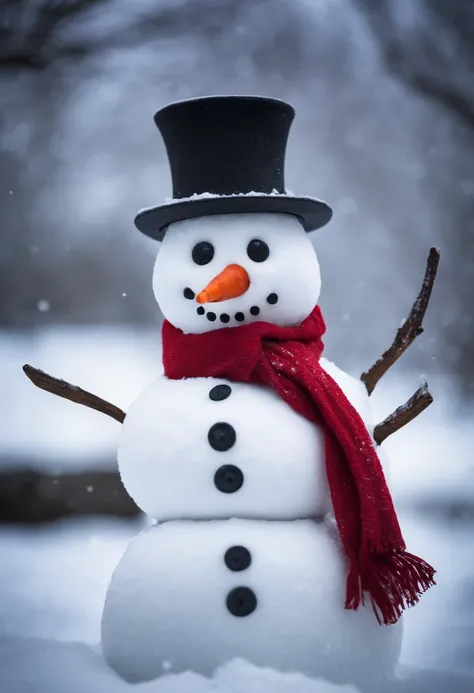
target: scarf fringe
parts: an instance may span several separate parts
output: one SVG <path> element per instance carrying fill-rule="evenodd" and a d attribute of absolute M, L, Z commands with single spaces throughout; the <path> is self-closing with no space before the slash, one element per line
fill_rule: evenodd
<path fill-rule="evenodd" d="M 345 609 L 356 610 L 364 603 L 364 593 L 369 593 L 373 609 L 379 624 L 391 625 L 397 622 L 405 609 L 414 605 L 418 602 L 421 595 L 432 586 L 436 584 L 434 579 L 435 569 L 422 559 L 407 552 L 372 554 L 364 558 L 352 560 L 347 578 Z"/>

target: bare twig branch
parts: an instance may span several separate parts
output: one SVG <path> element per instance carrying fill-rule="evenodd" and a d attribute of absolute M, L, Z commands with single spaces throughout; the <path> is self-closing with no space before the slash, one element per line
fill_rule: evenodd
<path fill-rule="evenodd" d="M 377 383 L 380 379 L 423 331 L 422 323 L 430 298 L 436 276 L 440 256 L 439 249 L 432 247 L 429 254 L 423 284 L 408 317 L 399 328 L 391 345 L 375 363 L 375 364 L 360 376 L 366 387 L 368 394 L 372 393 Z"/>
<path fill-rule="evenodd" d="M 420 414 L 433 402 L 433 398 L 428 389 L 426 381 L 414 394 L 407 402 L 399 407 L 384 420 L 375 427 L 373 435 L 375 442 L 379 445 L 389 436 L 413 420 Z"/>
<path fill-rule="evenodd" d="M 23 370 L 32 383 L 39 388 L 66 399 L 101 412 L 122 423 L 125 418 L 125 414 L 121 409 L 89 392 L 82 389 L 63 380 L 55 378 L 29 365 L 24 365 Z"/>

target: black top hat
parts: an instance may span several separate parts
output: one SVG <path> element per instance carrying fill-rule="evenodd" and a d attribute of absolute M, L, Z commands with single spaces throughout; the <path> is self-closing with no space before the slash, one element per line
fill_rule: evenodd
<path fill-rule="evenodd" d="M 171 169 L 173 188 L 173 202 L 140 211 L 134 220 L 138 229 L 154 239 L 162 240 L 169 224 L 180 220 L 218 214 L 271 212 L 292 214 L 297 217 L 307 232 L 324 226 L 331 219 L 332 211 L 326 203 L 309 197 L 298 197 L 287 194 L 284 185 L 284 165 L 287 140 L 294 113 L 292 106 L 279 100 L 252 96 L 221 96 L 194 99 L 170 104 L 156 113 L 154 120 L 164 140 Z"/>

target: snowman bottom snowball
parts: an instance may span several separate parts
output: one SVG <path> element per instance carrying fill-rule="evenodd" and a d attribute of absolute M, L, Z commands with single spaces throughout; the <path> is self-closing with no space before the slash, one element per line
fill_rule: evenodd
<path fill-rule="evenodd" d="M 364 689 L 374 688 L 392 676 L 399 656 L 402 636 L 402 622 L 386 628 L 380 628 L 370 608 L 351 611 L 341 608 L 345 587 L 346 566 L 335 531 L 324 523 L 302 520 L 284 522 L 231 519 L 220 521 L 172 521 L 151 527 L 132 541 L 113 575 L 107 595 L 102 622 L 103 651 L 108 664 L 124 679 L 134 683 L 149 681 L 166 674 L 193 671 L 209 677 L 219 665 L 235 658 L 242 658 L 256 665 L 287 672 L 295 671 L 338 683 L 352 683 Z"/>

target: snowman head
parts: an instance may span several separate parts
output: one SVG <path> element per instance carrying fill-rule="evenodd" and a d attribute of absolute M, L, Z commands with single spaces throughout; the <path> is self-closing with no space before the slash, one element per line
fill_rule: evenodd
<path fill-rule="evenodd" d="M 288 214 L 261 213 L 257 214 L 233 214 L 206 216 L 177 222 L 170 226 L 164 238 L 155 263 L 153 286 L 155 297 L 166 319 L 173 325 L 186 333 L 199 333 L 261 321 L 283 326 L 292 326 L 301 323 L 311 312 L 318 301 L 321 285 L 319 263 L 310 239 L 297 218 Z"/>

